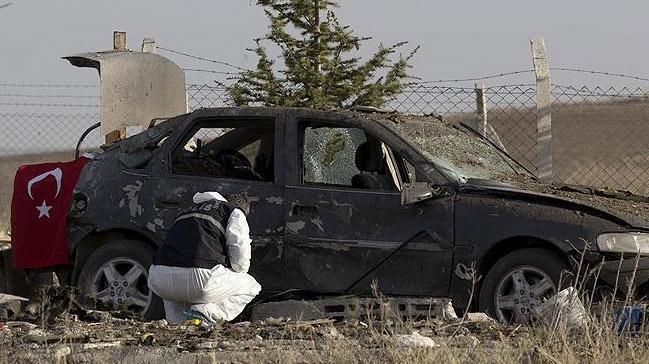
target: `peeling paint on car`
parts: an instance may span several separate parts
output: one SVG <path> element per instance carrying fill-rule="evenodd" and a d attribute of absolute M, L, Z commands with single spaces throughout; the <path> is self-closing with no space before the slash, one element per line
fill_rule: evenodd
<path fill-rule="evenodd" d="M 270 203 L 273 204 L 281 205 L 283 202 L 285 200 L 281 197 L 271 196 L 273 197 L 267 197 L 265 200 Z"/>
<path fill-rule="evenodd" d="M 149 221 L 146 225 L 146 227 L 149 231 L 154 232 L 156 232 L 156 227 L 154 223 L 150 222 Z"/>
<path fill-rule="evenodd" d="M 292 234 L 296 234 L 300 232 L 301 230 L 305 228 L 306 224 L 304 221 L 295 221 L 293 222 L 286 223 L 286 225 L 287 233 Z"/>
<path fill-rule="evenodd" d="M 313 223 L 313 224 L 317 226 L 320 231 L 325 232 L 323 225 L 323 224 L 320 218 L 313 218 L 309 220 Z"/>
<path fill-rule="evenodd" d="M 139 203 L 139 193 L 142 188 L 143 183 L 141 180 L 137 180 L 134 184 L 127 185 L 123 187 L 123 191 L 125 192 L 128 203 L 129 213 L 131 217 L 142 216 L 143 208 Z"/>
<path fill-rule="evenodd" d="M 154 222 L 148 222 L 146 225 L 146 227 L 149 231 L 154 232 L 154 233 L 163 228 L 163 220 L 159 218 L 156 218 L 152 221 Z"/>

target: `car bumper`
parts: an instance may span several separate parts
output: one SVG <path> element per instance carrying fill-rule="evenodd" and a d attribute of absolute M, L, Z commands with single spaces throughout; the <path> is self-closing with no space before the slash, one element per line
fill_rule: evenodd
<path fill-rule="evenodd" d="M 604 283 L 610 287 L 617 287 L 617 293 L 626 294 L 631 288 L 636 296 L 648 293 L 643 291 L 649 289 L 649 257 L 641 257 L 639 258 L 632 258 L 620 260 L 614 260 L 606 261 L 601 263 L 601 269 L 599 273 L 599 281 Z"/>

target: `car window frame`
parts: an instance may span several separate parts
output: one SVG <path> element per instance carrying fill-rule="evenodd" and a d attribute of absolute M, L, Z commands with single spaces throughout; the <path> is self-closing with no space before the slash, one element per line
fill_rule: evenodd
<path fill-rule="evenodd" d="M 284 138 L 280 123 L 283 116 L 279 114 L 266 114 L 262 115 L 241 115 L 231 116 L 227 115 L 201 116 L 195 118 L 191 120 L 179 130 L 177 136 L 172 140 L 168 140 L 169 145 L 168 149 L 164 151 L 163 158 L 165 167 L 164 170 L 164 177 L 167 178 L 185 180 L 189 178 L 201 181 L 208 181 L 206 180 L 225 182 L 239 181 L 243 183 L 257 184 L 263 186 L 277 186 L 281 185 L 281 176 L 278 172 L 278 167 L 276 162 L 278 157 L 278 142 L 282 142 Z M 250 119 L 273 123 L 273 141 L 274 145 L 273 152 L 273 156 L 274 160 L 273 165 L 273 180 L 269 181 L 260 180 L 244 179 L 234 177 L 214 176 L 206 176 L 186 175 L 173 173 L 172 166 L 173 154 L 183 143 L 187 143 L 192 134 L 196 133 L 195 129 L 198 124 L 211 121 L 224 121 L 222 122 L 252 120 Z"/>
<path fill-rule="evenodd" d="M 331 120 L 323 118 L 311 117 L 298 117 L 295 118 L 295 136 L 297 156 L 294 157 L 297 163 L 295 172 L 296 182 L 295 187 L 305 188 L 335 190 L 350 191 L 366 193 L 375 193 L 400 195 L 403 184 L 403 178 L 394 157 L 394 147 L 392 146 L 374 133 L 360 125 L 343 120 Z M 361 129 L 366 135 L 375 138 L 387 147 L 389 154 L 385 156 L 391 159 L 396 167 L 397 178 L 400 183 L 395 190 L 379 190 L 356 188 L 352 186 L 322 183 L 322 184 L 313 183 L 307 184 L 303 181 L 304 171 L 303 152 L 305 131 L 308 124 L 322 126 L 329 126 L 333 128 L 352 128 Z"/>

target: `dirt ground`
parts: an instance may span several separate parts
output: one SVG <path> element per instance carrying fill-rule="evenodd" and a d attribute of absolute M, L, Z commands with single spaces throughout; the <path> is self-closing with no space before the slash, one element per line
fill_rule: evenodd
<path fill-rule="evenodd" d="M 73 310 L 60 312 L 56 307 L 48 311 L 20 317 L 18 321 L 0 321 L 0 363 L 81 362 L 164 363 L 288 363 L 335 362 L 374 363 L 378 362 L 399 363 L 436 363 L 440 362 L 463 363 L 513 363 L 612 362 L 643 363 L 649 353 L 649 342 L 646 335 L 637 333 L 621 335 L 611 328 L 610 321 L 587 321 L 579 329 L 569 329 L 563 326 L 524 326 L 499 324 L 479 314 L 460 319 L 409 321 L 405 322 L 385 316 L 375 320 L 349 320 L 336 322 L 331 320 L 293 321 L 284 319 L 268 318 L 260 321 L 227 323 L 213 329 L 190 326 L 169 325 L 165 320 L 145 322 L 121 313 L 110 314 L 106 312 Z M 57 312 L 56 318 L 48 316 Z"/>
<path fill-rule="evenodd" d="M 48 287 L 41 291 L 40 299 L 35 298 L 33 302 L 24 302 L 21 310 L 13 311 L 6 320 L 0 319 L 0 362 L 162 362 L 285 362 L 342 361 L 365 362 L 383 361 L 389 353 L 412 350 L 426 356 L 427 350 L 438 349 L 465 351 L 481 348 L 492 348 L 504 335 L 510 337 L 519 335 L 525 331 L 518 328 L 500 325 L 482 315 L 466 320 L 453 319 L 441 320 L 403 321 L 386 310 L 381 310 L 380 316 L 373 319 L 337 321 L 326 319 L 300 321 L 278 318 L 267 318 L 263 320 L 226 323 L 214 328 L 168 324 L 166 320 L 145 322 L 127 312 L 111 312 L 84 309 L 79 305 L 73 290 L 65 287 Z"/>
<path fill-rule="evenodd" d="M 361 353 L 375 353 L 374 358 L 383 356 L 382 352 L 400 347 L 423 350 L 444 346 L 452 348 L 475 348 L 481 346 L 489 347 L 503 334 L 511 334 L 513 329 L 504 329 L 490 322 L 465 324 L 437 321 L 425 321 L 409 323 L 407 328 L 394 325 L 374 327 L 364 322 L 354 321 L 334 323 L 328 320 L 306 321 L 291 321 L 276 319 L 252 322 L 227 323 L 213 331 L 191 326 L 168 325 L 164 320 L 146 323 L 133 319 L 107 317 L 98 322 L 83 322 L 71 315 L 63 315 L 47 326 L 15 322 L 0 324 L 0 346 L 4 347 L 0 357 L 7 361 L 32 362 L 63 360 L 76 362 L 95 361 L 145 362 L 176 361 L 187 362 L 303 362 L 318 358 L 335 358 L 338 354 L 354 361 L 368 362 L 370 358 L 360 358 Z M 410 346 L 401 340 L 399 334 L 410 335 L 416 331 L 415 337 L 432 337 L 426 344 Z"/>

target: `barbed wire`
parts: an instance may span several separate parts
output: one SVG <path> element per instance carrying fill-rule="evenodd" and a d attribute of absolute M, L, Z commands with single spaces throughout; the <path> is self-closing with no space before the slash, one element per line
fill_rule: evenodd
<path fill-rule="evenodd" d="M 520 70 L 518 71 L 506 72 L 495 74 L 468 78 L 446 79 L 430 80 L 415 82 L 419 84 L 436 83 L 448 83 L 459 82 L 480 81 L 490 79 L 522 74 L 534 72 L 534 70 Z"/>
<path fill-rule="evenodd" d="M 641 77 L 639 76 L 620 73 L 592 70 L 574 68 L 564 67 L 550 67 L 550 70 L 559 71 L 565 71 L 578 73 L 582 73 L 602 75 L 616 77 L 633 79 L 643 81 L 649 81 L 649 78 Z"/>
<path fill-rule="evenodd" d="M 563 94 L 569 96 L 581 96 L 585 97 L 590 96 L 617 97 L 648 97 L 649 93 L 645 90 L 639 87 L 632 89 L 625 87 L 618 89 L 611 87 L 605 89 L 598 86 L 593 88 L 591 88 L 584 86 L 580 87 L 552 84 L 552 94 Z"/>
<path fill-rule="evenodd" d="M 0 115 L 5 116 L 40 117 L 87 117 L 94 118 L 98 117 L 98 113 L 86 112 L 71 113 L 49 112 L 25 112 L 21 111 L 19 112 L 0 112 Z"/>
<path fill-rule="evenodd" d="M 435 90 L 456 90 L 461 91 L 468 90 L 474 93 L 475 89 L 474 87 L 447 86 L 443 86 L 431 85 L 427 83 L 408 83 L 403 85 L 405 90 L 420 91 L 420 90 L 424 91 Z"/>
<path fill-rule="evenodd" d="M 27 106 L 50 107 L 99 107 L 99 105 L 97 104 L 66 104 L 44 103 L 18 103 L 4 102 L 0 102 L 0 105 L 7 106 Z"/>
<path fill-rule="evenodd" d="M 536 87 L 536 84 L 528 83 L 530 84 L 508 84 L 502 85 L 486 86 L 485 89 L 486 90 L 502 88 L 511 87 Z"/>
<path fill-rule="evenodd" d="M 205 61 L 226 66 L 234 68 L 240 70 L 245 71 L 249 71 L 251 70 L 226 62 L 207 58 L 191 54 L 184 52 L 171 49 L 158 46 L 157 49 L 176 54 L 191 58 L 198 60 Z"/>
<path fill-rule="evenodd" d="M 192 84 L 186 84 L 187 89 L 202 88 L 210 88 L 216 90 L 227 90 L 228 88 L 227 86 L 219 83 L 212 84 L 204 83 L 196 83 Z"/>
<path fill-rule="evenodd" d="M 505 72 L 483 76 L 472 77 L 468 78 L 443 79 L 433 80 L 426 80 L 414 82 L 412 84 L 443 83 L 465 82 L 474 81 L 479 81 L 516 75 L 530 73 L 534 73 L 533 68 L 528 70 L 521 70 L 509 72 Z M 557 71 L 571 72 L 598 75 L 603 75 L 613 77 L 627 78 L 642 81 L 649 81 L 649 78 L 640 76 L 613 72 L 576 68 L 565 67 L 550 67 L 550 70 Z M 503 85 L 506 86 L 514 86 L 512 85 Z"/>
<path fill-rule="evenodd" d="M 233 72 L 221 71 L 202 69 L 182 68 L 183 71 L 198 72 L 210 73 L 217 74 L 232 75 L 236 75 L 239 73 Z"/>
<path fill-rule="evenodd" d="M 98 88 L 100 85 L 82 84 L 65 84 L 43 83 L 0 83 L 0 87 L 39 87 L 48 88 L 46 87 L 53 88 Z"/>
<path fill-rule="evenodd" d="M 63 94 L 58 94 L 54 95 L 48 94 L 24 94 L 4 93 L 0 93 L 0 97 L 10 97 L 33 98 L 101 98 L 97 95 L 85 95 Z"/>

